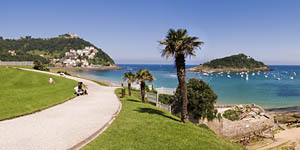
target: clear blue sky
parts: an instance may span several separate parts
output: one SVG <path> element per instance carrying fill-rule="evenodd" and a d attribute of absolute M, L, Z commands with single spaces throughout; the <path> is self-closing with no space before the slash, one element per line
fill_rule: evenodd
<path fill-rule="evenodd" d="M 76 33 L 81 37 L 91 42 L 105 51 L 118 63 L 173 63 L 171 59 L 168 61 L 160 57 L 160 47 L 157 41 L 164 39 L 169 28 L 187 28 L 190 35 L 199 37 L 201 41 L 206 42 L 201 51 L 198 51 L 197 56 L 187 61 L 190 64 L 198 64 L 211 59 L 225 56 L 242 52 L 268 64 L 300 64 L 300 1 L 296 0 L 211 0 L 204 1 L 198 0 L 134 0 L 136 1 L 124 0 L 117 1 L 111 0 L 107 1 L 77 0 L 51 0 L 47 1 L 41 0 L 24 0 L 20 1 L 8 0 L 2 0 L 0 6 L 0 36 L 7 38 L 18 38 L 21 36 L 30 35 L 34 37 L 53 37 L 66 32 Z"/>

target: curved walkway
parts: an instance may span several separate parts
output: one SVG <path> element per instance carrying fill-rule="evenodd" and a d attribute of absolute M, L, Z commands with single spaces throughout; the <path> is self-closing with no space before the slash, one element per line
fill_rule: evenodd
<path fill-rule="evenodd" d="M 79 78 L 67 76 L 67 78 L 83 82 L 88 88 L 89 95 L 77 97 L 64 103 L 36 113 L 10 120 L 0 121 L 0 150 L 60 150 L 71 149 L 78 149 L 80 148 L 105 130 L 107 125 L 112 122 L 115 117 L 121 109 L 121 104 L 114 92 L 115 88 L 101 86 L 94 82 Z M 35 70 L 25 69 L 24 70 L 40 72 Z M 48 74 L 57 75 L 53 73 L 43 72 Z"/>

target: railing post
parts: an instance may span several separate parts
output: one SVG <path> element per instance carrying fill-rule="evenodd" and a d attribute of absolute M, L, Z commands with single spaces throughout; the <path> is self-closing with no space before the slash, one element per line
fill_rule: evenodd
<path fill-rule="evenodd" d="M 156 105 L 158 108 L 159 96 L 159 92 L 157 92 L 156 99 Z"/>

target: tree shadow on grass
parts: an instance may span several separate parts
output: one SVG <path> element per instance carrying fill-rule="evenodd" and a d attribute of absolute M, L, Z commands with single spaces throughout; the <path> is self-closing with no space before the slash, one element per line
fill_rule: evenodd
<path fill-rule="evenodd" d="M 139 103 L 142 102 L 134 99 L 128 99 L 126 100 L 132 102 L 137 102 Z"/>
<path fill-rule="evenodd" d="M 138 110 L 134 110 L 141 113 L 155 114 L 160 115 L 167 118 L 172 119 L 172 120 L 180 122 L 181 121 L 177 119 L 172 117 L 165 114 L 165 112 L 155 109 L 149 108 L 138 108 Z"/>

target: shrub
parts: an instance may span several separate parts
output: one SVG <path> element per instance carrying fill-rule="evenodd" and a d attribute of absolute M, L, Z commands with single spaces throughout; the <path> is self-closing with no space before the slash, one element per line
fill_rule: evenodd
<path fill-rule="evenodd" d="M 175 96 L 174 95 L 164 94 L 159 94 L 159 101 L 164 104 L 169 105 L 173 103 L 174 101 Z"/>
<path fill-rule="evenodd" d="M 71 74 L 66 71 L 57 71 L 57 73 L 60 73 L 58 74 L 63 73 L 66 75 L 72 76 L 71 75 Z"/>
<path fill-rule="evenodd" d="M 230 110 L 226 110 L 223 114 L 223 117 L 229 120 L 234 121 L 239 120 L 240 119 L 240 115 L 243 113 L 240 111 L 235 110 L 231 109 L 228 109 Z"/>
<path fill-rule="evenodd" d="M 152 84 L 152 87 L 151 92 L 153 93 L 157 93 L 156 89 L 154 88 L 154 84 Z"/>
<path fill-rule="evenodd" d="M 49 71 L 49 69 L 43 65 L 41 61 L 40 60 L 36 60 L 34 61 L 34 65 L 33 69 L 44 71 Z"/>
<path fill-rule="evenodd" d="M 188 105 L 188 111 L 189 115 L 194 117 L 194 119 L 202 119 L 206 118 L 209 120 L 211 120 L 217 117 L 217 110 L 214 109 L 214 104 L 216 103 L 217 97 L 217 96 L 207 83 L 200 79 L 191 78 L 187 84 Z M 174 105 L 174 112 L 177 113 L 181 111 L 181 103 L 182 105 L 180 93 L 178 88 L 177 87 L 176 94 L 176 101 Z"/>

